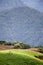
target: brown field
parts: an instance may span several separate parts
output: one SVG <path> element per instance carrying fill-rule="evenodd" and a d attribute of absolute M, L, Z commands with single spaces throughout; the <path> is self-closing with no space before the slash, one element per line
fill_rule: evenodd
<path fill-rule="evenodd" d="M 37 48 L 30 48 L 29 50 L 38 52 L 40 50 Z"/>
<path fill-rule="evenodd" d="M 0 50 L 11 49 L 15 49 L 14 46 L 4 45 L 0 45 Z M 38 52 L 38 48 L 29 48 L 31 49 L 27 49 L 29 50 Z M 18 49 L 18 48 L 17 47 L 17 49 Z"/>
<path fill-rule="evenodd" d="M 14 46 L 2 45 L 0 45 L 0 50 L 9 49 L 14 49 Z"/>

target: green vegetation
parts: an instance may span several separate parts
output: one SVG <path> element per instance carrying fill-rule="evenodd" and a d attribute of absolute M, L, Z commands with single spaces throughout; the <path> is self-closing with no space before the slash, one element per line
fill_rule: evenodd
<path fill-rule="evenodd" d="M 15 47 L 13 48 L 17 48 L 24 49 L 31 48 L 31 46 L 22 42 L 10 42 L 4 41 L 0 41 L 0 45 L 11 45 Z"/>
<path fill-rule="evenodd" d="M 6 41 L 0 41 L 0 44 L 2 46 L 2 45 L 5 45 L 5 46 L 8 45 L 9 46 L 10 45 L 10 46 L 14 46 L 15 49 L 9 49 L 9 50 L 0 50 L 0 65 L 43 65 L 43 54 L 42 53 L 43 53 L 43 46 L 37 46 L 36 48 L 38 48 L 39 49 L 39 52 L 32 51 L 28 50 L 28 48 L 31 48 L 32 46 L 23 43 L 23 42 L 6 42 Z M 42 57 L 42 59 L 40 59 Z M 41 52 L 41 53 L 38 53 Z M 40 56 L 42 56 L 40 57 Z M 40 57 L 40 58 L 39 57 Z"/>
<path fill-rule="evenodd" d="M 6 41 L 0 41 L 0 43 L 1 45 L 6 43 Z"/>
<path fill-rule="evenodd" d="M 16 49 L 14 50 L 1 50 L 0 53 L 0 65 L 43 65 L 43 60 L 41 60 L 37 58 L 34 57 L 40 55 L 43 56 L 43 54 L 36 52 L 28 50 L 24 50 L 18 49 L 19 50 Z"/>
<path fill-rule="evenodd" d="M 36 48 L 39 48 L 39 52 L 42 53 L 43 53 L 43 46 L 39 45 L 41 46 L 37 46 Z"/>
<path fill-rule="evenodd" d="M 39 52 L 42 53 L 43 53 L 43 48 L 39 48 Z"/>
<path fill-rule="evenodd" d="M 41 45 L 39 45 L 34 48 L 43 48 L 43 46 Z"/>

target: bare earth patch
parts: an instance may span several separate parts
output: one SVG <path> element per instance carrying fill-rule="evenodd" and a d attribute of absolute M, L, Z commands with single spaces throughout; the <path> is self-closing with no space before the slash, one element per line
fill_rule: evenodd
<path fill-rule="evenodd" d="M 2 45 L 0 45 L 0 50 L 10 49 L 14 49 L 14 46 Z"/>
<path fill-rule="evenodd" d="M 43 60 L 43 56 L 34 56 L 37 58 L 41 60 Z"/>
<path fill-rule="evenodd" d="M 40 50 L 37 48 L 30 48 L 29 50 L 38 52 Z"/>

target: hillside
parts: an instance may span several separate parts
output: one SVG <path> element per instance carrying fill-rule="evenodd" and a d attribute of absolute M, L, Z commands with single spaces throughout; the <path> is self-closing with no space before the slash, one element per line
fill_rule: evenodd
<path fill-rule="evenodd" d="M 0 51 L 0 65 L 43 65 L 43 60 L 41 60 L 37 58 L 34 57 L 37 55 L 42 55 L 42 54 L 35 52 L 27 50 L 5 50 L 3 51 L 4 50 Z"/>
<path fill-rule="evenodd" d="M 20 7 L 16 8 L 12 8 L 12 9 L 0 12 L 0 40 L 4 40 L 13 41 L 19 41 L 27 43 L 34 45 L 43 45 L 43 13 L 39 13 L 41 12 L 35 10 L 28 7 Z"/>

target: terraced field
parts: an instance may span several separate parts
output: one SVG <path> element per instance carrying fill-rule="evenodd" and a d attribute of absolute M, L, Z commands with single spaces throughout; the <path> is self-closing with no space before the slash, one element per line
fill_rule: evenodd
<path fill-rule="evenodd" d="M 43 60 L 37 58 L 34 56 L 43 56 L 43 54 L 36 52 L 32 51 L 25 49 L 27 50 L 16 49 L 10 50 L 12 49 L 8 50 L 0 50 L 0 65 L 43 65 Z"/>

